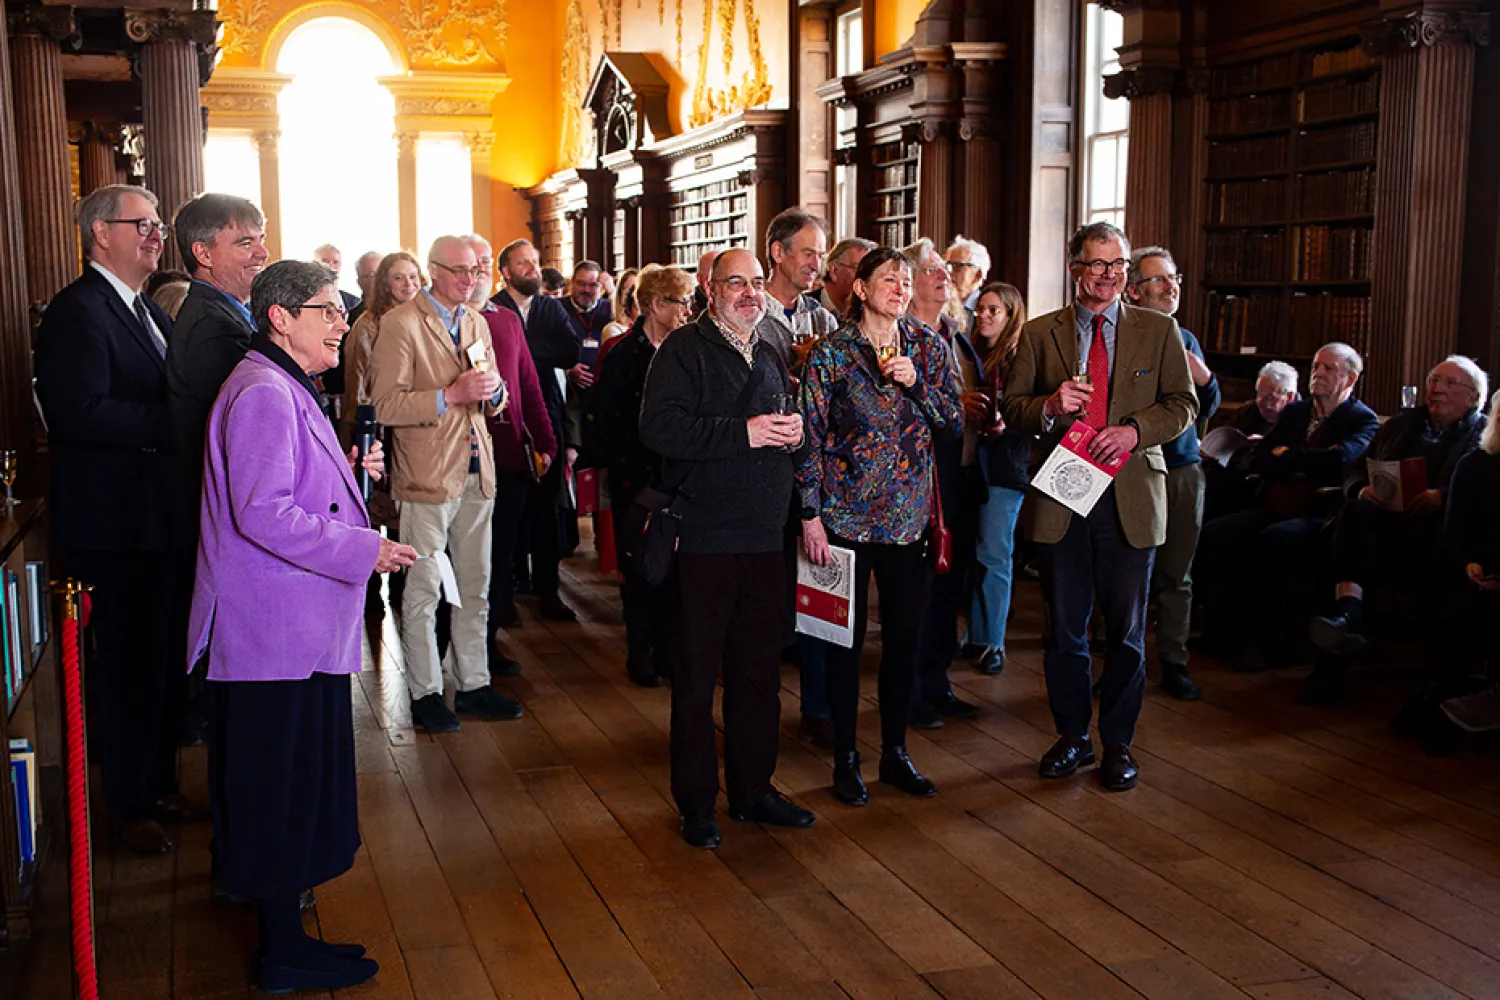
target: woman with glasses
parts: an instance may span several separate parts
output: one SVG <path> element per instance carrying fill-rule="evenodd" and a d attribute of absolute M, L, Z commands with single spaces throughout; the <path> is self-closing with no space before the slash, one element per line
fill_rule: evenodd
<path fill-rule="evenodd" d="M 849 323 L 815 344 L 804 368 L 800 399 L 809 448 L 798 469 L 804 551 L 814 565 L 829 565 L 832 545 L 854 551 L 854 640 L 852 648 L 830 647 L 827 680 L 834 734 L 834 794 L 845 803 L 861 806 L 869 800 L 856 747 L 860 654 L 867 625 L 868 587 L 872 571 L 879 587 L 883 646 L 879 677 L 882 750 L 879 779 L 917 797 L 935 794 L 935 785 L 916 770 L 906 751 L 906 728 L 912 699 L 917 637 L 924 596 L 924 540 L 934 507 L 933 436 L 959 434 L 963 419 L 959 387 L 941 337 L 922 326 L 900 323 L 912 296 L 912 267 L 898 251 L 882 247 L 868 253 L 856 273 Z"/>
<path fill-rule="evenodd" d="M 659 478 L 662 458 L 642 443 L 639 431 L 639 414 L 647 373 L 658 348 L 672 331 L 690 322 L 694 280 L 683 270 L 650 265 L 641 271 L 634 287 L 640 310 L 631 330 L 601 357 L 599 378 L 588 418 L 595 457 L 606 471 L 610 507 L 623 520 L 637 495 Z M 668 670 L 666 637 L 664 625 L 665 592 L 640 580 L 623 551 L 630 539 L 623 529 L 617 535 L 617 560 L 624 578 L 621 590 L 628 645 L 627 672 L 632 682 L 645 687 L 660 686 Z"/>
<path fill-rule="evenodd" d="M 299 906 L 302 892 L 350 870 L 360 843 L 349 678 L 361 669 L 361 610 L 368 576 L 414 564 L 416 553 L 371 529 L 354 475 L 357 452 L 344 453 L 320 408 L 313 378 L 336 364 L 347 328 L 333 272 L 319 264 L 284 260 L 257 275 L 250 296 L 256 327 L 250 350 L 225 382 L 209 416 L 201 508 L 202 525 L 189 630 L 189 666 L 206 656 L 209 763 L 215 869 L 221 888 L 259 903 L 260 940 L 254 963 L 263 992 L 341 988 L 369 980 L 379 969 L 358 944 L 330 944 L 305 935 Z M 385 470 L 378 446 L 362 462 L 374 478 Z"/>
<path fill-rule="evenodd" d="M 343 422 L 352 427 L 358 405 L 371 403 L 370 394 L 373 380 L 369 368 L 369 359 L 379 328 L 381 318 L 393 308 L 413 299 L 427 282 L 415 257 L 403 251 L 385 255 L 377 270 L 370 304 L 351 327 L 345 351 L 346 390 Z"/>

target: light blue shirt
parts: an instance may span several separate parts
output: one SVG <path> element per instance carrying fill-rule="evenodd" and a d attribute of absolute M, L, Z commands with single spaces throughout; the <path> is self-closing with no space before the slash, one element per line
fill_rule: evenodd
<path fill-rule="evenodd" d="M 460 325 L 463 313 L 463 304 L 459 305 L 451 312 L 433 297 L 427 289 L 423 288 L 421 293 L 425 296 L 436 311 L 442 323 L 452 339 L 457 351 L 461 340 Z M 439 390 L 437 397 L 437 411 L 439 416 L 443 415 L 448 408 L 443 391 Z"/>
<path fill-rule="evenodd" d="M 1078 342 L 1078 357 L 1080 365 L 1086 366 L 1090 355 L 1093 337 L 1093 318 L 1096 314 L 1075 301 L 1074 308 Z M 1102 313 L 1105 319 L 1103 330 L 1104 339 L 1109 365 L 1109 375 L 1112 376 L 1115 364 L 1117 327 L 1120 305 L 1117 297 Z M 1097 383 L 1099 379 L 1098 373 L 1089 372 L 1091 379 Z M 1112 380 L 1107 377 L 1104 381 L 1108 383 Z"/>

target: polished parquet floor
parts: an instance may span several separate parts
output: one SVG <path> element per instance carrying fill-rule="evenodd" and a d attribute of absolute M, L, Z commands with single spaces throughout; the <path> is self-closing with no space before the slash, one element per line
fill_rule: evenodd
<path fill-rule="evenodd" d="M 718 853 L 695 852 L 680 841 L 668 790 L 669 693 L 627 684 L 616 593 L 584 554 L 565 563 L 565 593 L 584 621 L 562 626 L 527 617 L 510 644 L 525 672 L 498 684 L 526 703 L 520 723 L 465 723 L 461 734 L 433 739 L 410 729 L 393 621 L 371 623 L 371 665 L 354 689 L 364 846 L 351 873 L 319 889 L 312 921 L 325 938 L 363 941 L 383 967 L 376 980 L 341 997 L 435 1000 L 507 998 L 832 1000 L 836 998 L 1209 998 L 1423 1000 L 1500 997 L 1500 780 L 1492 747 L 1433 762 L 1383 727 L 1408 678 L 1395 665 L 1354 676 L 1348 703 L 1314 711 L 1292 704 L 1295 672 L 1239 677 L 1210 662 L 1199 666 L 1205 701 L 1177 704 L 1151 688 L 1136 745 L 1144 779 L 1133 793 L 1105 794 L 1089 774 L 1058 783 L 1038 779 L 1034 761 L 1053 739 L 1041 675 L 1037 587 L 1021 586 L 1006 674 L 988 679 L 962 663 L 952 673 L 961 696 L 982 704 L 981 719 L 910 736 L 912 758 L 942 789 L 934 800 L 912 801 L 873 782 L 875 640 L 866 650 L 864 737 L 872 804 L 851 810 L 830 797 L 828 759 L 793 738 L 798 716 L 795 669 L 786 668 L 779 784 L 819 816 L 810 831 L 771 831 L 721 818 L 725 841 Z M 253 918 L 210 903 L 208 826 L 182 828 L 178 853 L 155 860 L 112 854 L 105 839 L 97 856 L 99 967 L 105 1000 L 199 1000 L 257 996 L 246 976 Z M 24 1000 L 63 1000 L 70 991 L 57 877 L 24 973 L 5 978 Z M 186 754 L 187 787 L 201 795 L 202 751 Z"/>

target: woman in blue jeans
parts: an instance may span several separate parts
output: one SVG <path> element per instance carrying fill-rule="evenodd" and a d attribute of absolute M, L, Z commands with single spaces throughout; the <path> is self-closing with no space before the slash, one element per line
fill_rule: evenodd
<path fill-rule="evenodd" d="M 985 388 L 977 400 L 965 399 L 966 407 L 988 406 L 988 418 L 979 422 L 986 428 L 980 450 L 980 464 L 988 486 L 988 499 L 979 507 L 974 595 L 969 620 L 967 642 L 982 649 L 977 669 L 986 674 L 999 674 L 1005 667 L 1004 641 L 1012 594 L 1014 545 L 1017 521 L 1029 478 L 1031 438 L 1008 429 L 995 408 L 995 401 L 1001 396 L 1026 318 L 1025 304 L 1018 289 L 1010 284 L 995 281 L 984 288 L 977 302 L 974 345 L 982 361 Z"/>

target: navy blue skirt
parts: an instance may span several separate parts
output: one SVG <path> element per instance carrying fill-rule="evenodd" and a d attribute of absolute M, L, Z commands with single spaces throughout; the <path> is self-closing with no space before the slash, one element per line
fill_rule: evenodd
<path fill-rule="evenodd" d="M 360 844 L 349 675 L 314 674 L 304 681 L 206 682 L 209 782 L 214 831 L 213 851 L 218 882 L 227 892 L 250 898 L 299 893 L 349 871 Z"/>

